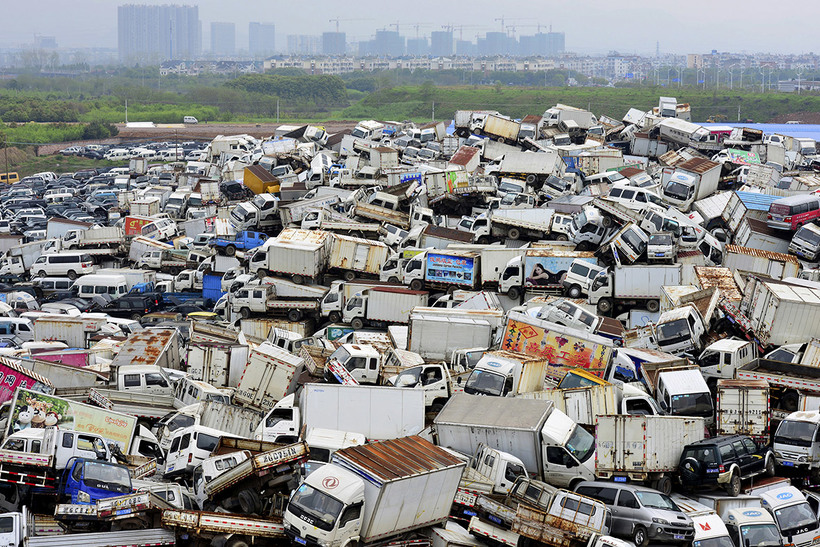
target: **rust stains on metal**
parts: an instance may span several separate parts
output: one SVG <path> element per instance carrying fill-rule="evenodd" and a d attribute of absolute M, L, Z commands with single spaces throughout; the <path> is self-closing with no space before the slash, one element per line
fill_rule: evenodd
<path fill-rule="evenodd" d="M 720 166 L 720 164 L 704 158 L 693 158 L 677 165 L 676 168 L 700 174 L 705 173 L 716 167 Z"/>
<path fill-rule="evenodd" d="M 341 449 L 335 454 L 340 458 L 354 465 L 361 467 L 382 480 L 391 480 L 408 477 L 427 472 L 441 470 L 458 466 L 463 466 L 464 462 L 459 460 L 443 449 L 418 436 L 410 436 L 369 444 Z"/>
<path fill-rule="evenodd" d="M 784 262 L 789 262 L 797 265 L 801 264 L 796 256 L 792 255 L 745 247 L 734 245 L 726 245 L 724 250 L 728 253 L 742 254 L 757 257 Z"/>

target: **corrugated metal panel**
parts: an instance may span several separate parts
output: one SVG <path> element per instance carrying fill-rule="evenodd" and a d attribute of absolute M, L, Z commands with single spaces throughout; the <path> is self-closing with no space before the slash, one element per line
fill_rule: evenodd
<path fill-rule="evenodd" d="M 696 173 L 703 174 L 721 165 L 708 159 L 698 158 L 693 158 L 677 165 L 676 168 Z"/>
<path fill-rule="evenodd" d="M 748 210 L 767 211 L 772 202 L 783 197 L 763 193 L 743 191 L 737 191 L 736 193 Z"/>
<path fill-rule="evenodd" d="M 334 457 L 360 467 L 383 481 L 399 479 L 425 473 L 463 465 L 462 461 L 456 458 L 442 448 L 438 447 L 418 436 L 411 436 L 358 446 L 345 448 L 337 451 Z"/>
<path fill-rule="evenodd" d="M 694 266 L 694 270 L 700 284 L 700 289 L 706 289 L 714 287 L 720 289 L 722 294 L 732 301 L 740 300 L 742 297 L 742 293 L 736 283 L 732 272 L 729 268 L 719 267 Z"/>
<path fill-rule="evenodd" d="M 221 286 L 222 276 L 209 274 L 203 275 L 203 289 L 214 289 L 221 290 Z"/>
<path fill-rule="evenodd" d="M 460 426 L 478 426 L 494 428 L 507 428 L 516 430 L 541 428 L 543 419 L 552 405 L 550 401 L 540 401 L 506 397 L 492 397 L 476 396 L 463 393 L 457 393 L 448 402 L 435 419 L 435 424 L 456 424 Z"/>
<path fill-rule="evenodd" d="M 451 158 L 449 161 L 450 164 L 459 165 L 465 166 L 469 164 L 472 159 L 479 153 L 479 149 L 474 147 L 466 146 L 461 146 Z"/>
<path fill-rule="evenodd" d="M 289 228 L 282 231 L 274 240 L 281 243 L 308 243 L 321 245 L 324 244 L 328 237 L 333 235 L 329 232 L 318 230 L 304 230 L 293 228 Z"/>
<path fill-rule="evenodd" d="M 796 256 L 757 249 L 732 245 L 725 245 L 725 252 L 730 253 L 741 254 L 773 260 L 792 263 L 799 266 L 800 262 Z"/>

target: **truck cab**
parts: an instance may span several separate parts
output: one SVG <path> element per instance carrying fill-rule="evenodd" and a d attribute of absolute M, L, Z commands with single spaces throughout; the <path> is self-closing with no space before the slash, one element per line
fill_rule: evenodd
<path fill-rule="evenodd" d="M 161 396 L 172 396 L 174 391 L 173 383 L 165 371 L 161 367 L 153 365 L 129 365 L 124 367 L 118 366 L 111 366 L 109 381 L 109 387 L 120 390 L 129 391 Z"/>
<path fill-rule="evenodd" d="M 601 212 L 593 207 L 585 207 L 582 211 L 576 214 L 569 226 L 568 233 L 569 240 L 576 244 L 579 249 L 595 248 L 605 239 L 610 230 L 604 223 L 604 218 Z"/>
<path fill-rule="evenodd" d="M 790 414 L 780 423 L 775 433 L 773 448 L 776 462 L 780 469 L 790 468 L 806 474 L 811 473 L 813 478 L 820 476 L 820 411 L 799 411 Z"/>
<path fill-rule="evenodd" d="M 87 505 L 95 504 L 98 500 L 129 494 L 133 491 L 130 473 L 127 467 L 111 462 L 75 457 L 68 461 L 61 477 L 58 489 L 59 497 L 67 503 Z"/>
<path fill-rule="evenodd" d="M 265 416 L 257 428 L 254 433 L 254 438 L 259 440 L 281 443 L 297 442 L 298 438 L 301 421 L 299 407 L 294 404 L 295 396 L 291 394 L 279 400 Z"/>
<path fill-rule="evenodd" d="M 452 380 L 446 367 L 440 364 L 425 364 L 404 369 L 398 374 L 388 379 L 388 383 L 396 387 L 404 388 L 423 389 L 425 397 L 425 407 L 432 412 L 437 412 L 442 408 L 452 394 Z"/>
<path fill-rule="evenodd" d="M 656 400 L 663 411 L 671 415 L 701 417 L 705 418 L 707 426 L 711 426 L 714 422 L 714 401 L 707 384 L 699 370 L 689 369 L 691 370 L 677 370 L 663 371 L 658 374 L 656 393 Z"/>
<path fill-rule="evenodd" d="M 656 324 L 657 343 L 662 351 L 676 355 L 680 355 L 684 353 L 695 351 L 701 348 L 701 340 L 707 330 L 700 312 L 692 305 L 686 305 L 662 313 Z"/>
<path fill-rule="evenodd" d="M 302 467 L 302 474 L 304 478 L 321 467 L 331 462 L 332 455 L 338 450 L 354 446 L 359 446 L 366 443 L 366 439 L 364 435 L 359 433 L 318 428 L 313 428 L 305 435 L 305 441 L 309 448 L 309 457 Z"/>
<path fill-rule="evenodd" d="M 96 434 L 49 428 L 44 430 L 31 428 L 27 428 L 8 436 L 2 446 L 2 450 L 33 453 L 53 456 L 53 467 L 58 470 L 64 469 L 72 458 L 82 458 L 105 461 L 111 461 L 113 458 L 111 450 L 103 438 Z"/>
<path fill-rule="evenodd" d="M 713 382 L 720 378 L 734 379 L 735 370 L 758 358 L 756 345 L 744 340 L 723 339 L 713 343 L 706 347 L 697 360 L 701 368 L 701 372 L 708 383 Z"/>
<path fill-rule="evenodd" d="M 561 411 L 554 409 L 550 413 L 541 431 L 541 436 L 543 456 L 543 475 L 549 478 L 550 483 L 559 487 L 571 487 L 581 481 L 588 480 L 595 480 L 595 439 L 592 435 Z"/>
<path fill-rule="evenodd" d="M 325 376 L 327 380 L 336 381 L 342 380 L 335 376 L 332 370 L 335 366 L 339 366 L 346 370 L 353 379 L 360 384 L 367 384 L 376 385 L 380 383 L 381 356 L 376 348 L 370 345 L 350 344 L 343 344 L 328 357 L 325 368 Z M 354 296 L 351 302 L 359 298 Z"/>
<path fill-rule="evenodd" d="M 543 389 L 544 381 L 544 361 L 534 360 L 525 355 L 511 352 L 493 352 L 483 356 L 476 365 L 465 382 L 464 390 L 467 394 L 512 397 L 525 392 L 535 391 Z"/>
<path fill-rule="evenodd" d="M 205 490 L 205 486 L 213 479 L 251 457 L 251 453 L 246 450 L 213 456 L 204 460 L 194 469 L 192 474 L 193 492 L 197 504 L 201 509 L 209 498 Z"/>
<path fill-rule="evenodd" d="M 780 531 L 781 540 L 787 545 L 810 545 L 818 535 L 819 525 L 816 510 L 812 508 L 804 495 L 796 488 L 792 486 L 785 486 L 765 491 L 760 493 L 761 502 L 764 508 L 773 516 Z"/>
<path fill-rule="evenodd" d="M 729 509 L 723 519 L 734 545 L 746 545 L 747 541 L 752 545 L 775 547 L 782 547 L 783 543 L 779 530 L 772 515 L 760 508 L 750 507 L 746 508 Z"/>
<path fill-rule="evenodd" d="M 172 435 L 170 447 L 166 459 L 164 471 L 164 477 L 170 477 L 184 475 L 190 475 L 194 468 L 210 456 L 224 432 L 203 426 L 193 425 L 178 430 Z"/>

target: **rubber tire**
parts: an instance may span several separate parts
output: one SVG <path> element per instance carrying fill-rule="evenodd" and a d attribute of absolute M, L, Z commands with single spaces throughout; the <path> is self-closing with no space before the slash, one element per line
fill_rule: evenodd
<path fill-rule="evenodd" d="M 362 319 L 357 317 L 358 318 L 354 318 L 351 322 L 351 327 L 355 330 L 359 330 L 363 328 L 364 327 L 364 323 Z"/>
<path fill-rule="evenodd" d="M 529 185 L 535 184 L 535 183 L 537 179 L 536 175 L 532 174 L 528 175 L 527 174 L 526 181 Z"/>
<path fill-rule="evenodd" d="M 37 274 L 38 277 L 46 277 L 47 275 L 48 274 L 44 271 L 39 271 Z"/>
<path fill-rule="evenodd" d="M 260 268 L 256 273 L 257 277 L 261 279 L 262 278 L 266 277 L 268 274 L 268 270 L 264 269 L 265 268 Z"/>
<path fill-rule="evenodd" d="M 647 310 L 651 313 L 655 313 L 659 311 L 660 305 L 658 300 L 649 300 L 646 304 Z"/>
<path fill-rule="evenodd" d="M 135 313 L 131 314 L 131 319 L 135 321 L 139 321 L 142 317 L 142 315 L 138 313 Z"/>
<path fill-rule="evenodd" d="M 516 301 L 520 299 L 521 293 L 520 289 L 517 287 L 511 287 L 507 292 L 507 296 L 511 299 Z"/>
<path fill-rule="evenodd" d="M 740 493 L 742 484 L 741 483 L 741 477 L 736 473 L 738 472 L 733 472 L 729 482 L 725 485 L 725 489 L 728 495 L 732 497 L 737 497 Z"/>
<path fill-rule="evenodd" d="M 568 289 L 567 294 L 570 298 L 577 299 L 581 297 L 582 293 L 581 287 L 577 285 L 573 285 Z"/>
<path fill-rule="evenodd" d="M 764 474 L 768 477 L 773 477 L 776 475 L 776 471 L 774 457 L 773 455 L 770 455 L 766 464 L 765 470 Z"/>
<path fill-rule="evenodd" d="M 356 276 L 356 272 L 352 271 L 349 270 L 344 272 L 343 277 L 346 281 L 350 282 L 354 280 Z"/>
<path fill-rule="evenodd" d="M 250 317 L 251 313 L 249 309 L 250 308 L 244 307 L 240 309 L 240 317 L 243 319 L 247 319 Z"/>
<path fill-rule="evenodd" d="M 499 137 L 497 141 L 498 143 L 502 144 L 506 143 L 506 139 L 503 137 Z"/>
<path fill-rule="evenodd" d="M 258 493 L 250 489 L 246 489 L 239 492 L 237 496 L 237 502 L 244 513 L 259 513 L 263 507 L 260 499 Z"/>
<path fill-rule="evenodd" d="M 612 218 L 611 217 L 607 215 L 603 215 L 601 221 L 602 219 L 602 223 L 603 227 L 608 228 L 612 226 L 613 222 Z"/>
<path fill-rule="evenodd" d="M 482 245 L 490 243 L 489 242 L 489 238 L 486 236 L 481 236 L 477 239 L 477 243 Z"/>
<path fill-rule="evenodd" d="M 568 241 L 568 236 L 565 234 L 560 234 L 556 236 L 556 240 L 565 242 Z"/>
<path fill-rule="evenodd" d="M 520 235 L 520 230 L 517 228 L 511 228 L 508 232 L 508 237 L 515 240 L 519 239 L 521 234 Z"/>
<path fill-rule="evenodd" d="M 337 323 L 341 321 L 342 317 L 341 312 L 337 311 L 331 311 L 329 315 L 329 321 L 332 323 Z"/>
<path fill-rule="evenodd" d="M 671 479 L 667 476 L 663 476 L 656 481 L 654 488 L 659 491 L 667 495 L 670 495 L 672 490 L 672 483 Z"/>
<path fill-rule="evenodd" d="M 301 320 L 302 318 L 302 314 L 301 310 L 295 309 L 293 309 L 288 311 L 287 317 L 289 321 L 293 322 L 297 322 Z"/>
<path fill-rule="evenodd" d="M 232 245 L 230 245 L 225 248 L 225 254 L 230 257 L 231 257 L 235 256 L 236 252 L 236 247 Z"/>
<path fill-rule="evenodd" d="M 394 283 L 398 284 L 399 283 L 399 279 L 397 277 L 393 276 L 389 278 L 388 279 L 388 283 Z"/>
<path fill-rule="evenodd" d="M 225 543 L 225 547 L 252 547 L 244 538 L 232 538 Z"/>
<path fill-rule="evenodd" d="M 301 285 L 305 283 L 305 281 L 304 276 L 303 276 L 299 274 L 294 274 L 292 277 L 293 282 L 296 284 Z"/>
<path fill-rule="evenodd" d="M 694 458 L 690 457 L 685 459 L 684 459 L 680 466 L 680 472 L 681 482 L 685 485 L 697 483 L 700 479 L 702 472 L 701 462 Z"/>
<path fill-rule="evenodd" d="M 410 285 L 410 289 L 416 291 L 420 291 L 423 287 L 423 281 L 419 279 L 415 279 L 411 281 Z"/>
<path fill-rule="evenodd" d="M 633 531 L 632 536 L 632 540 L 634 544 L 638 547 L 645 547 L 648 545 L 649 541 L 648 535 L 645 528 L 643 526 L 637 525 Z"/>
<path fill-rule="evenodd" d="M 797 411 L 799 402 L 799 397 L 797 393 L 792 391 L 793 392 L 788 392 L 782 396 L 780 402 L 783 409 L 787 411 L 792 412 Z"/>
<path fill-rule="evenodd" d="M 77 275 L 75 271 L 73 270 L 69 270 L 67 273 L 67 277 L 72 280 L 76 280 L 77 279 Z"/>
<path fill-rule="evenodd" d="M 604 298 L 598 301 L 597 308 L 598 312 L 602 314 L 606 314 L 611 312 L 614 306 L 612 300 L 608 298 Z"/>

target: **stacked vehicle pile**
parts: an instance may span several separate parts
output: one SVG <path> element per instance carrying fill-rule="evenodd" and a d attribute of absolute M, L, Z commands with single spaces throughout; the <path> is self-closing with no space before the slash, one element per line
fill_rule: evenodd
<path fill-rule="evenodd" d="M 152 165 L 146 155 L 120 148 L 108 157 L 131 157 L 129 166 L 103 172 L 41 173 L 6 188 L 0 200 L 2 300 L 0 319 L 3 437 L 0 454 L 0 503 L 10 544 L 103 546 L 193 544 L 234 546 L 291 542 L 306 545 L 386 544 L 540 544 L 595 547 L 679 543 L 699 546 L 811 545 L 820 539 L 820 497 L 812 490 L 820 476 L 820 329 L 820 242 L 817 156 L 814 142 L 750 129 L 691 124 L 688 106 L 664 96 L 648 113 L 632 109 L 619 121 L 560 104 L 518 122 L 493 111 L 457 111 L 452 125 L 366 121 L 344 134 L 329 135 L 319 126 L 283 126 L 269 139 L 221 135 L 182 162 Z"/>

